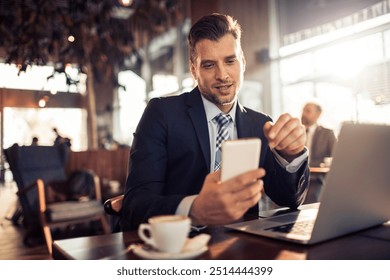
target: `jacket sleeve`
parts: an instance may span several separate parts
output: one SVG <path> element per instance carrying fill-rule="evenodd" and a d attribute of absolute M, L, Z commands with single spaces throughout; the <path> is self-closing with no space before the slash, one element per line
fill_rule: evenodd
<path fill-rule="evenodd" d="M 167 133 L 165 116 L 163 108 L 159 104 L 158 99 L 152 99 L 148 104 L 136 130 L 130 154 L 128 178 L 126 182 L 125 193 L 120 224 L 123 230 L 136 229 L 140 223 L 146 222 L 148 217 L 161 214 L 171 214 L 175 213 L 177 207 L 184 195 L 172 195 L 168 196 L 164 195 L 165 181 L 167 162 Z"/>
<path fill-rule="evenodd" d="M 296 208 L 303 203 L 309 186 L 309 169 L 307 159 L 295 173 L 290 173 L 283 168 L 276 160 L 272 152 L 269 151 L 266 158 L 266 170 L 267 174 L 264 179 L 264 188 L 267 195 L 278 205 L 295 209 Z"/>

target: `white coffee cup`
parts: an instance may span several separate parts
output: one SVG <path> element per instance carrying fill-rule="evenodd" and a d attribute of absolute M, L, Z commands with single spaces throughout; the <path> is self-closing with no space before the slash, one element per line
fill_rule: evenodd
<path fill-rule="evenodd" d="M 324 166 L 326 167 L 330 167 L 332 163 L 332 159 L 334 158 L 331 157 L 325 157 L 324 160 Z"/>
<path fill-rule="evenodd" d="M 162 215 L 160 216 L 156 216 L 148 219 L 148 224 L 141 224 L 138 229 L 138 234 L 141 239 L 147 244 L 162 252 L 173 253 L 180 253 L 187 239 L 190 228 L 191 221 L 187 216 L 177 215 Z M 148 235 L 146 234 L 148 231 Z"/>

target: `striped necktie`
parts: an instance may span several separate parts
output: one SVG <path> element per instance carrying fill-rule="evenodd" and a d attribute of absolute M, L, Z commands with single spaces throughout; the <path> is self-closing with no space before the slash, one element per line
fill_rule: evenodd
<path fill-rule="evenodd" d="M 221 166 L 221 149 L 223 141 L 224 141 L 230 138 L 229 136 L 228 129 L 229 124 L 232 120 L 229 114 L 225 114 L 221 113 L 220 114 L 216 116 L 213 120 L 216 122 L 217 126 L 217 134 L 216 141 L 215 158 L 214 171 L 217 171 Z"/>

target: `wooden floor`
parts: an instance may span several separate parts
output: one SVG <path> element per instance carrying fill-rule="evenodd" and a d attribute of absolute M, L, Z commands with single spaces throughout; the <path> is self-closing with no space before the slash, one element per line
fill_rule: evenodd
<path fill-rule="evenodd" d="M 10 219 L 17 207 L 17 198 L 16 194 L 17 188 L 14 182 L 7 182 L 5 183 L 0 183 L 0 260 L 52 260 L 51 256 L 48 252 L 42 234 L 29 240 L 33 243 L 29 246 L 26 246 L 23 242 L 25 231 L 22 225 L 14 225 Z M 63 232 L 53 232 L 53 239 L 60 239 L 94 234 L 90 228 L 86 228 L 86 226 L 79 226 Z"/>
<path fill-rule="evenodd" d="M 0 260 L 50 260 L 51 258 L 43 241 L 37 238 L 35 245 L 30 247 L 23 245 L 24 227 L 14 225 L 9 219 L 14 212 L 17 206 L 16 187 L 13 182 L 8 182 L 6 183 L 0 184 L 0 254 Z"/>

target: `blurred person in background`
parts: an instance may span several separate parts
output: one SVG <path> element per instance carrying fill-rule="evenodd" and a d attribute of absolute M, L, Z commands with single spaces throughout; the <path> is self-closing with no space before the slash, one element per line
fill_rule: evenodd
<path fill-rule="evenodd" d="M 309 163 L 310 167 L 320 167 L 325 158 L 331 158 L 332 154 L 337 141 L 334 131 L 328 128 L 321 126 L 318 122 L 322 112 L 322 108 L 320 104 L 315 102 L 309 102 L 304 105 L 301 118 L 301 123 L 305 126 L 307 135 L 306 140 L 306 146 L 309 151 Z M 324 174 L 311 174 L 310 179 L 310 187 L 305 202 L 310 203 L 318 201 L 322 186 L 324 182 Z"/>
<path fill-rule="evenodd" d="M 39 141 L 38 137 L 34 136 L 32 139 L 31 147 L 32 146 L 38 146 L 39 145 Z"/>

